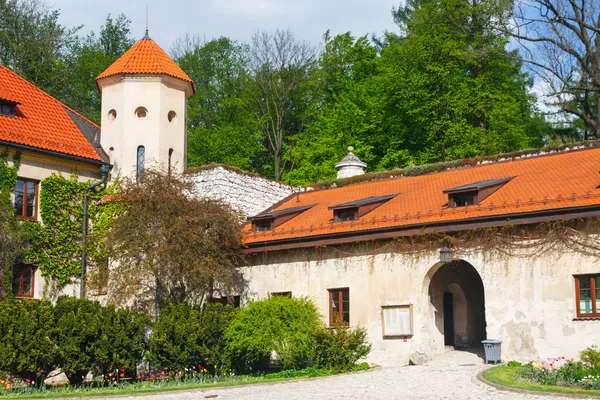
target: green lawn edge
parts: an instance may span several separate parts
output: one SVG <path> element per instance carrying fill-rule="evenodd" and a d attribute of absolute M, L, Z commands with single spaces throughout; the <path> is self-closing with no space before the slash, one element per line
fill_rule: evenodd
<path fill-rule="evenodd" d="M 589 390 L 549 385 L 541 385 L 533 383 L 520 381 L 515 380 L 515 375 L 518 370 L 517 368 L 499 365 L 485 370 L 480 376 L 485 382 L 490 383 L 499 388 L 508 390 L 515 389 L 519 391 L 535 392 L 539 394 L 541 392 L 550 395 L 554 394 L 572 397 L 589 398 L 600 398 L 600 390 Z"/>
<path fill-rule="evenodd" d="M 130 396 L 190 390 L 215 389 L 237 386 L 299 381 L 304 380 L 310 380 L 329 377 L 334 375 L 360 373 L 365 371 L 351 371 L 353 372 L 327 374 L 312 376 L 308 376 L 290 377 L 246 379 L 213 383 L 208 383 L 186 384 L 179 386 L 169 386 L 158 388 L 115 389 L 100 389 L 96 391 L 41 393 L 27 395 L 23 394 L 7 395 L 0 395 L 0 399 L 50 399 L 79 398 L 83 399 L 95 397 L 107 397 Z"/>

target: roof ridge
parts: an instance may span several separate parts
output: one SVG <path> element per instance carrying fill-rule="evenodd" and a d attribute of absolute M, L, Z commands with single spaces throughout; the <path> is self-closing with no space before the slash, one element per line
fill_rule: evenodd
<path fill-rule="evenodd" d="M 505 153 L 439 162 L 435 163 L 425 164 L 385 171 L 376 171 L 347 178 L 325 180 L 305 186 L 316 190 L 326 190 L 338 188 L 351 184 L 356 184 L 377 181 L 420 176 L 429 175 L 442 172 L 495 165 L 502 163 L 522 161 L 543 157 L 564 155 L 579 151 L 592 150 L 600 148 L 600 139 L 577 142 L 556 146 L 548 146 L 540 148 L 519 150 L 514 152 Z"/>

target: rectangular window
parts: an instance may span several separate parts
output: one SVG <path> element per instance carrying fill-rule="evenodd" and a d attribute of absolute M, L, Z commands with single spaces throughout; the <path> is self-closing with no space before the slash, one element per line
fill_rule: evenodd
<path fill-rule="evenodd" d="M 231 305 L 236 308 L 239 308 L 241 304 L 240 301 L 240 296 L 238 295 L 234 295 L 232 296 L 222 296 L 221 301 L 221 302 L 224 306 L 227 305 Z"/>
<path fill-rule="evenodd" d="M 272 292 L 269 294 L 273 297 L 278 296 L 291 298 L 292 297 L 292 293 L 291 291 L 287 291 L 285 292 Z"/>
<path fill-rule="evenodd" d="M 272 220 L 270 219 L 267 219 L 263 220 L 258 220 L 253 222 L 256 231 L 259 232 L 263 232 L 271 230 L 271 226 Z"/>
<path fill-rule="evenodd" d="M 358 208 L 352 208 L 348 209 L 334 210 L 334 218 L 335 222 L 344 222 L 351 221 L 355 220 L 358 212 Z"/>
<path fill-rule="evenodd" d="M 577 307 L 577 317 L 588 318 L 600 318 L 600 274 L 596 274 L 594 275 L 587 275 L 575 276 L 576 295 Z"/>
<path fill-rule="evenodd" d="M 3 101 L 0 100 L 0 115 L 12 117 L 15 115 L 15 104 L 9 102 Z"/>
<path fill-rule="evenodd" d="M 350 322 L 349 292 L 349 288 L 342 288 L 338 289 L 329 289 L 329 320 L 330 326 L 337 325 L 341 325 L 348 326 Z"/>
<path fill-rule="evenodd" d="M 394 305 L 392 306 L 382 306 L 382 316 L 383 334 L 384 338 L 403 337 L 413 336 L 413 309 L 412 305 Z"/>
<path fill-rule="evenodd" d="M 13 274 L 12 289 L 14 297 L 33 297 L 34 281 L 34 268 L 32 267 L 16 268 Z"/>
<path fill-rule="evenodd" d="M 37 200 L 39 183 L 35 181 L 23 179 L 18 179 L 15 189 L 14 196 L 14 202 L 15 212 L 17 216 L 23 219 L 37 220 Z"/>

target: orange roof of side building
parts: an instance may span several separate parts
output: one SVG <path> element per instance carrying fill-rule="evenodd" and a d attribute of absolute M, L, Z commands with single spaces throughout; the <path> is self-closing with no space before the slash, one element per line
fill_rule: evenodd
<path fill-rule="evenodd" d="M 101 128 L 3 65 L 0 65 L 0 99 L 16 104 L 16 111 L 14 116 L 0 115 L 0 142 L 2 142 L 53 153 L 57 155 L 64 155 L 98 163 L 102 161 L 101 149 L 94 147 L 91 142 L 93 135 Z"/>
<path fill-rule="evenodd" d="M 118 75 L 127 75 L 131 74 L 138 75 L 167 75 L 187 82 L 192 85 L 192 91 L 195 91 L 194 82 L 170 57 L 157 43 L 148 37 L 144 37 L 138 41 L 116 61 L 97 77 L 96 81 L 105 78 Z"/>
<path fill-rule="evenodd" d="M 597 142 L 589 148 L 460 168 L 418 176 L 408 176 L 351 184 L 342 187 L 309 191 L 292 196 L 269 211 L 315 205 L 273 229 L 263 232 L 254 232 L 251 223 L 244 227 L 244 241 L 250 252 L 319 245 L 319 241 L 330 240 L 330 244 L 431 232 L 460 230 L 486 226 L 501 226 L 510 223 L 522 223 L 574 218 L 600 215 L 600 149 Z M 478 205 L 448 208 L 448 195 L 444 190 L 478 182 L 503 178 L 512 178 Z M 348 222 L 333 222 L 333 211 L 329 207 L 374 196 L 395 195 L 396 196 L 354 221 Z"/>

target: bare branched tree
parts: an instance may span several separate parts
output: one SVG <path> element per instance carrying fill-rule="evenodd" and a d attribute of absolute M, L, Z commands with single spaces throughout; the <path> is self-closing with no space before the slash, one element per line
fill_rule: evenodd
<path fill-rule="evenodd" d="M 556 99 L 558 104 L 565 112 L 580 118 L 589 128 L 591 138 L 600 138 L 600 2 L 596 0 L 521 0 L 516 5 L 511 18 L 502 24 L 504 30 L 522 45 L 521 53 L 524 61 L 533 67 L 549 88 L 549 96 Z"/>
<path fill-rule="evenodd" d="M 302 84 L 308 80 L 311 66 L 314 61 L 316 52 L 308 43 L 297 41 L 289 29 L 284 31 L 278 29 L 273 35 L 266 32 L 257 32 L 252 38 L 250 69 L 256 88 L 253 98 L 262 119 L 263 131 L 274 159 L 274 173 L 276 182 L 281 179 L 281 157 L 288 133 L 288 128 L 293 111 L 293 98 Z"/>
<path fill-rule="evenodd" d="M 215 288 L 226 292 L 237 289 L 236 285 L 240 282 L 237 269 L 241 261 L 239 253 L 241 245 L 240 221 L 235 212 L 227 206 L 214 200 L 196 198 L 189 195 L 191 187 L 183 178 L 157 170 L 146 169 L 142 183 L 127 181 L 115 199 L 128 205 L 127 209 L 113 223 L 108 239 L 109 246 L 114 261 L 109 280 L 109 299 L 118 304 L 136 302 L 140 308 L 152 309 L 155 301 L 158 309 L 169 304 L 184 302 L 202 304 Z"/>

